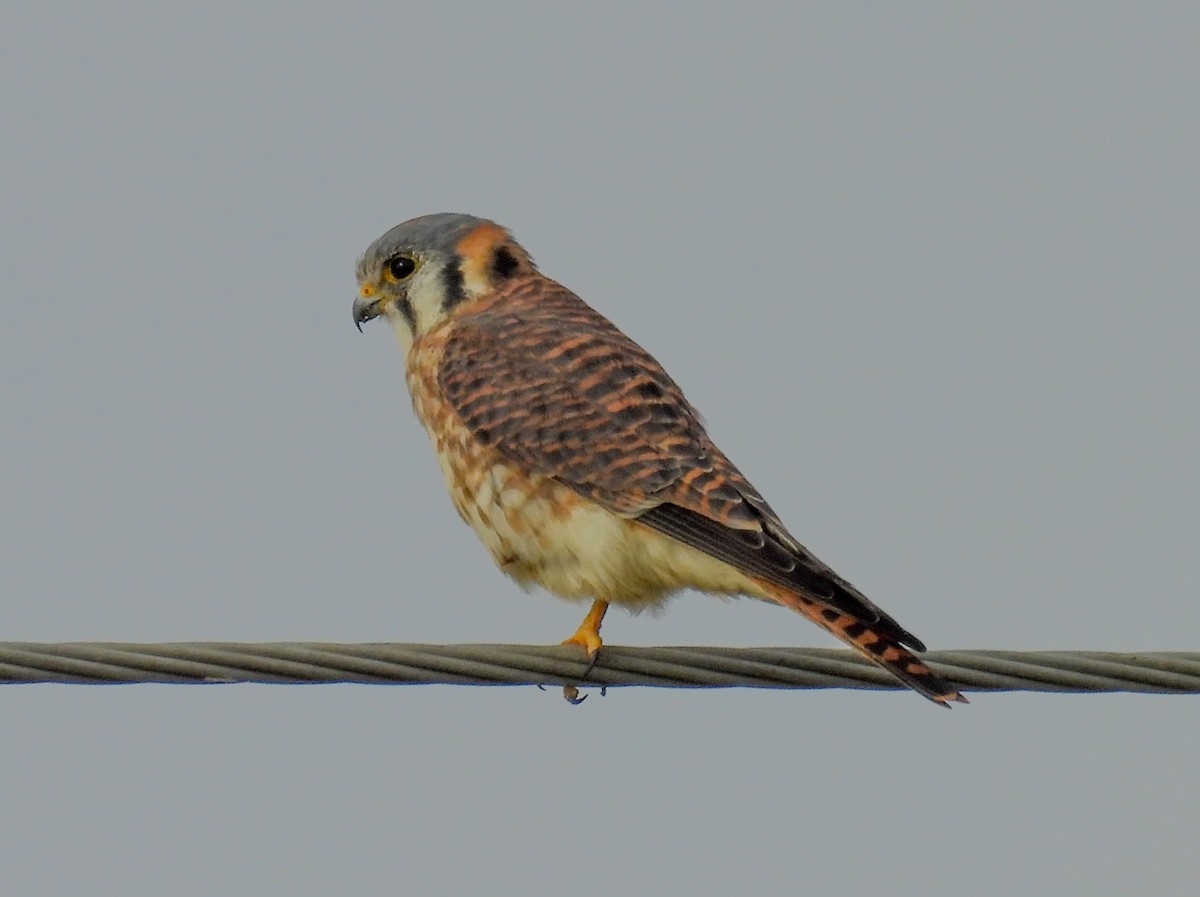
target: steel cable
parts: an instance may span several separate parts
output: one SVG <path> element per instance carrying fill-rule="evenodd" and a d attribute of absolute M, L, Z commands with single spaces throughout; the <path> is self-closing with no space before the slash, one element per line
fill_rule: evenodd
<path fill-rule="evenodd" d="M 340 683 L 391 684 L 651 686 L 694 688 L 825 688 L 894 689 L 903 687 L 884 671 L 851 651 L 839 649 L 606 646 L 589 672 L 578 648 L 562 646 L 300 643 L 54 643 L 0 642 L 0 683 L 128 684 L 133 683 L 202 684 L 233 683 L 305 684 Z M 994 651 L 933 651 L 924 656 L 932 669 L 965 691 L 1200 693 L 1200 652 Z"/>

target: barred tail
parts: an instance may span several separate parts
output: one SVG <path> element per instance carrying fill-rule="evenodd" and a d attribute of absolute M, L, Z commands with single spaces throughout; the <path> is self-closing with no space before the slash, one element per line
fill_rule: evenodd
<path fill-rule="evenodd" d="M 874 662 L 881 666 L 903 683 L 934 702 L 947 707 L 949 701 L 967 703 L 967 699 L 952 685 L 934 673 L 911 651 L 890 635 L 873 626 L 839 610 L 833 609 L 771 583 L 756 579 L 754 580 L 772 600 L 805 616 Z"/>

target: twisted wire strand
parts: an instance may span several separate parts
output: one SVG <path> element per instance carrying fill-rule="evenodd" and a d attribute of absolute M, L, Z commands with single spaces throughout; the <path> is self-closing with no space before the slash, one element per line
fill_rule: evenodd
<path fill-rule="evenodd" d="M 442 645 L 392 643 L 335 644 L 331 643 L 54 643 L 0 642 L 0 683 L 128 684 L 133 683 L 200 684 L 241 683 L 298 684 L 356 683 L 373 684 L 538 685 L 641 686 L 689 688 L 821 688 L 902 689 L 890 675 L 853 652 L 843 649 L 682 647 L 605 647 L 590 672 L 577 647 L 470 644 Z M 990 651 L 932 651 L 924 657 L 935 671 L 965 691 L 1200 693 L 1200 652 Z"/>

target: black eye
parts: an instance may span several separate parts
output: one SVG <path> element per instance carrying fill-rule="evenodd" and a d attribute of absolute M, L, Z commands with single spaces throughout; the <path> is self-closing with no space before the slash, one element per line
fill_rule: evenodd
<path fill-rule="evenodd" d="M 417 266 L 415 261 L 412 257 L 402 255 L 390 259 L 386 264 L 386 269 L 389 276 L 393 281 L 401 281 L 412 275 Z"/>

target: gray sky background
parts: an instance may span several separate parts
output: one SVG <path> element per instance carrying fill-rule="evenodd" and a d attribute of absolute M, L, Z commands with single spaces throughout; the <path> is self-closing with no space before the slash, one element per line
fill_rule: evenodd
<path fill-rule="evenodd" d="M 506 223 L 542 264 L 657 354 L 705 414 L 714 437 L 775 504 L 796 535 L 936 648 L 1198 649 L 1195 534 L 1200 530 L 1197 247 L 1200 243 L 1200 8 L 1194 4 L 832 4 L 787 10 L 731 5 L 361 4 L 323 11 L 296 4 L 10 4 L 0 42 L 0 258 L 4 294 L 0 332 L 0 588 L 4 639 L 555 642 L 573 631 L 582 609 L 519 590 L 498 574 L 446 499 L 429 444 L 411 416 L 391 333 L 351 326 L 354 258 L 385 228 L 422 212 L 467 211 Z M 773 894 L 1187 894 L 1197 881 L 1197 702 L 1187 697 L 983 695 L 949 714 L 905 693 L 611 692 L 576 709 L 537 689 L 12 686 L 1 689 L 0 862 L 7 894 Z M 809 623 L 770 606 L 684 595 L 661 618 L 612 616 L 604 634 L 613 644 L 832 645 Z"/>

